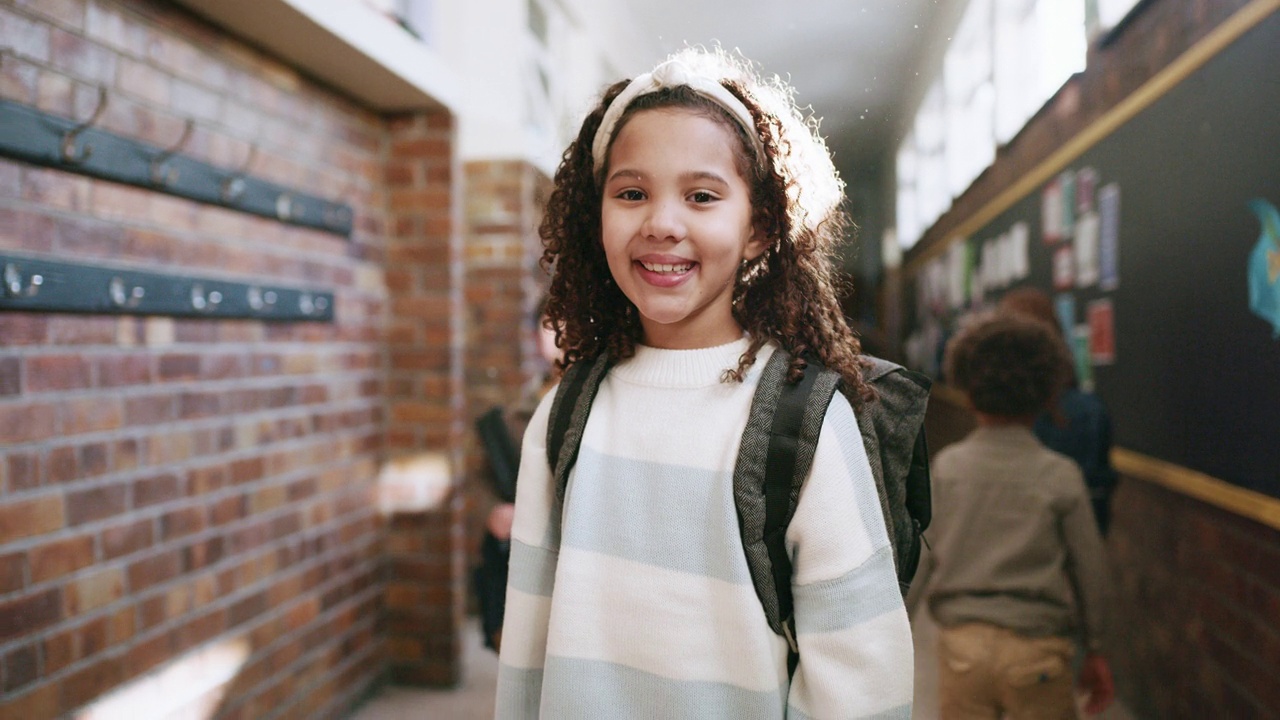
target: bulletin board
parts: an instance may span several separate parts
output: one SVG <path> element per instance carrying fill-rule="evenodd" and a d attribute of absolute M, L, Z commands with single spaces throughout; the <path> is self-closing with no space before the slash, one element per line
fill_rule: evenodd
<path fill-rule="evenodd" d="M 1104 134 L 991 217 L 945 247 L 907 263 L 903 303 L 909 364 L 936 373 L 941 349 L 962 313 L 993 304 L 1006 290 L 1030 283 L 1050 293 L 1073 343 L 1079 377 L 1102 398 L 1112 412 L 1115 445 L 1274 498 L 1280 498 L 1280 215 L 1280 14 L 1273 9 L 1131 117 Z"/>

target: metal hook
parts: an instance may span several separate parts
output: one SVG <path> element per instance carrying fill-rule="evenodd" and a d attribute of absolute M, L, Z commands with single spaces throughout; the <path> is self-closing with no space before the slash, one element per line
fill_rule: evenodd
<path fill-rule="evenodd" d="M 79 135 L 85 130 L 95 124 L 106 108 L 108 101 L 108 93 L 105 85 L 98 85 L 98 101 L 97 106 L 89 119 L 68 131 L 64 134 L 61 149 L 62 156 L 65 161 L 75 163 L 83 162 L 89 158 L 92 153 L 93 147 L 87 144 L 82 149 L 78 149 L 76 143 Z"/>
<path fill-rule="evenodd" d="M 256 157 L 258 150 L 258 145 L 255 141 L 250 147 L 249 154 L 241 167 L 226 177 L 221 184 L 220 194 L 223 202 L 230 203 L 238 199 L 243 193 L 245 189 L 244 176 L 248 174 L 249 169 Z"/>
<path fill-rule="evenodd" d="M 15 263 L 9 263 L 4 266 L 3 277 L 3 296 L 11 298 L 27 297 L 36 295 L 44 282 L 44 276 L 38 273 L 33 273 L 27 278 L 24 286 L 24 279 L 20 269 Z"/>
<path fill-rule="evenodd" d="M 177 180 L 178 173 L 177 169 L 168 166 L 168 160 L 184 147 L 192 135 L 195 123 L 193 118 L 187 118 L 183 132 L 175 144 L 155 156 L 150 162 L 150 177 L 153 184 L 161 186 L 173 183 Z"/>

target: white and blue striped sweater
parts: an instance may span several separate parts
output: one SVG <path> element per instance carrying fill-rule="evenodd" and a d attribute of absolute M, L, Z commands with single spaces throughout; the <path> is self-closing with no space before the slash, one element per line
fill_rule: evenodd
<path fill-rule="evenodd" d="M 794 564 L 793 582 L 800 664 L 788 682 L 786 641 L 770 630 L 748 571 L 732 495 L 732 472 L 756 383 L 771 349 L 766 346 L 744 383 L 721 382 L 723 371 L 736 366 L 747 341 L 712 348 L 676 351 L 644 347 L 610 371 L 595 400 L 566 496 L 562 529 L 544 447 L 551 396 L 535 412 L 523 442 L 495 717 L 559 720 L 633 718 L 761 719 L 806 718 L 910 718 L 912 690 L 912 643 L 875 487 L 851 407 L 838 392 L 827 413 L 813 465 L 786 537 Z"/>

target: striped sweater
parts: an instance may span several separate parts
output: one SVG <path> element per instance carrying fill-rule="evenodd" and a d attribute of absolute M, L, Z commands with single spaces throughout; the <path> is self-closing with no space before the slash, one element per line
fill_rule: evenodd
<path fill-rule="evenodd" d="M 744 339 L 724 346 L 693 350 L 663 350 L 645 347 L 610 371 L 597 394 L 559 518 L 545 448 L 550 395 L 539 405 L 524 436 L 500 664 L 496 717 L 560 720 L 619 718 L 775 719 L 780 718 L 910 718 L 913 662 L 911 638 L 874 483 L 851 407 L 839 393 L 826 414 L 812 468 L 785 539 L 794 563 L 793 588 L 800 661 L 793 678 L 788 679 L 786 641 L 770 630 L 746 565 L 732 493 L 732 474 L 754 389 L 771 348 L 765 347 L 743 384 L 720 381 L 725 369 L 735 367 L 748 342 Z"/>

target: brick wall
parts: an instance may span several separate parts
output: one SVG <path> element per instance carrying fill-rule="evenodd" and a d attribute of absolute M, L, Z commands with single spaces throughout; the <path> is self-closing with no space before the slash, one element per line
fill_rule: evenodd
<path fill-rule="evenodd" d="M 1109 651 L 1122 699 L 1138 716 L 1150 718 L 1280 717 L 1280 701 L 1273 678 L 1280 674 L 1280 635 L 1275 626 L 1280 604 L 1280 532 L 1138 479 L 1125 477 L 1113 500 L 1112 530 L 1107 542 L 1118 582 L 1116 596 L 1117 630 Z M 980 176 L 928 233 L 906 261 L 950 236 L 957 226 L 1153 76 L 1244 5 L 1248 0 L 1164 0 L 1147 4 L 1132 24 L 1106 48 L 1091 48 L 1088 69 L 1066 85 L 1010 144 L 999 151 L 995 164 Z M 967 413 L 934 394 L 928 428 L 932 451 L 963 435 L 973 424 Z"/>
<path fill-rule="evenodd" d="M 543 173 L 527 163 L 516 161 L 475 161 L 464 166 L 466 188 L 464 206 L 466 314 L 466 417 L 475 418 L 495 405 L 507 407 L 517 402 L 531 380 L 540 377 L 547 369 L 534 346 L 533 312 L 546 284 L 546 275 L 538 267 L 542 245 L 536 231 L 550 183 Z M 468 426 L 465 440 L 467 476 L 465 491 L 467 499 L 467 548 L 471 564 L 476 563 L 487 512 L 496 501 L 486 463 L 473 426 Z"/>
<path fill-rule="evenodd" d="M 1139 480 L 1124 479 L 1114 499 L 1113 529 L 1108 541 L 1118 576 L 1120 601 L 1114 665 L 1133 710 L 1148 718 L 1280 718 L 1280 632 L 1275 624 L 1280 615 L 1280 531 Z"/>
<path fill-rule="evenodd" d="M 460 490 L 461 444 L 465 426 L 462 422 L 461 324 L 462 280 L 461 248 L 451 190 L 457 171 L 452 154 L 453 128 L 446 117 L 419 116 L 394 119 L 391 125 L 390 153 L 386 171 L 392 225 L 387 258 L 387 281 L 393 295 L 388 343 L 390 359 L 388 448 L 393 457 L 419 457 L 425 449 L 447 464 L 447 477 L 434 479 L 438 487 L 425 489 L 433 500 L 426 506 L 397 511 L 391 517 L 386 561 L 388 589 L 385 620 L 392 681 L 449 686 L 461 680 L 460 639 L 466 593 L 463 536 L 463 497 Z"/>
<path fill-rule="evenodd" d="M 380 613 L 399 568 L 381 563 L 385 525 L 374 502 L 378 476 L 388 455 L 457 447 L 460 434 L 460 268 L 453 264 L 452 130 L 446 117 L 381 118 L 167 3 L 149 0 L 0 0 L 1 97 L 79 119 L 90 116 L 101 83 L 111 95 L 100 125 L 161 147 L 177 141 L 188 117 L 196 127 L 184 152 L 232 169 L 252 157 L 251 174 L 322 197 L 342 198 L 355 209 L 356 228 L 350 240 L 147 191 L 0 159 L 0 251 L 78 262 L 104 262 L 155 271 L 334 289 L 335 323 L 282 323 L 0 312 L 0 717 L 45 718 L 84 708 L 104 694 L 211 649 L 239 648 L 225 682 L 187 699 L 174 716 L 193 717 L 198 706 L 224 718 L 336 717 L 375 681 L 388 661 Z M 461 572 L 459 507 L 452 490 L 441 513 L 417 515 L 427 564 L 445 559 L 447 573 L 421 575 L 424 592 L 441 606 L 457 607 Z M 418 646 L 456 666 L 456 653 Z"/>

